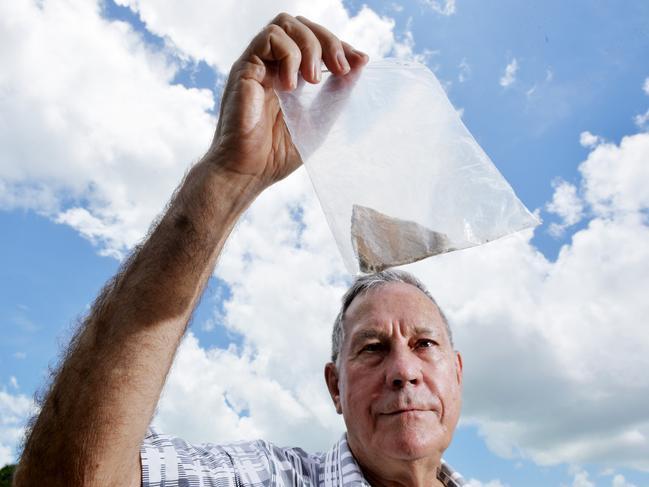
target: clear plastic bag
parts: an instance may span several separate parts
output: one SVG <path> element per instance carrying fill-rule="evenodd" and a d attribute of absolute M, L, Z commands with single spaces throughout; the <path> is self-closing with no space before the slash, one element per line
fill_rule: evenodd
<path fill-rule="evenodd" d="M 514 232 L 537 225 L 538 221 L 525 207 L 462 122 L 433 73 L 422 64 L 391 59 L 373 62 L 343 77 L 323 73 L 322 82 L 314 86 L 301 80 L 294 92 L 277 92 L 286 124 L 306 167 L 349 273 L 372 272 L 416 261 L 429 256 L 482 244 Z"/>

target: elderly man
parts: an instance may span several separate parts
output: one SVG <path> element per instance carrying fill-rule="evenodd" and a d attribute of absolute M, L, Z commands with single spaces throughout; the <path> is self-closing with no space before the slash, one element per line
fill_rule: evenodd
<path fill-rule="evenodd" d="M 72 343 L 27 438 L 14 485 L 91 486 L 161 486 L 362 485 L 459 486 L 463 481 L 441 459 L 450 442 L 460 411 L 462 362 L 453 348 L 447 321 L 423 286 L 409 274 L 390 271 L 358 279 L 343 299 L 343 306 L 334 326 L 332 362 L 325 366 L 325 379 L 337 412 L 344 416 L 347 432 L 329 452 L 311 455 L 294 448 L 279 448 L 265 441 L 197 447 L 148 429 L 165 380 L 181 338 L 226 239 L 241 214 L 262 190 L 291 173 L 302 163 L 284 124 L 273 86 L 279 80 L 284 89 L 295 89 L 298 72 L 310 83 L 320 82 L 321 60 L 337 76 L 367 62 L 367 56 L 338 39 L 321 26 L 303 18 L 281 14 L 256 36 L 233 66 L 224 92 L 216 134 L 209 152 L 188 173 L 161 220 L 102 291 Z"/>

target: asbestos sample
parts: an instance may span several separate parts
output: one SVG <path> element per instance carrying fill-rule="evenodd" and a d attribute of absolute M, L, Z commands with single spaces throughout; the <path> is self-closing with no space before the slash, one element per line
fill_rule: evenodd
<path fill-rule="evenodd" d="M 379 272 L 389 267 L 407 264 L 423 259 L 430 256 L 455 250 L 451 245 L 446 234 L 431 230 L 417 223 L 388 216 L 368 207 L 353 205 L 351 228 L 352 245 L 362 272 L 367 273 Z"/>

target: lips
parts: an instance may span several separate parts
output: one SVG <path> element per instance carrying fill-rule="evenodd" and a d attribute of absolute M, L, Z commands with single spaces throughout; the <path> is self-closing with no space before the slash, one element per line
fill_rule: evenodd
<path fill-rule="evenodd" d="M 414 414 L 418 412 L 422 413 L 427 412 L 432 412 L 441 417 L 441 404 L 439 404 L 434 401 L 419 401 L 413 398 L 405 398 L 401 397 L 398 401 L 392 401 L 382 405 L 376 403 L 374 409 L 379 415 L 388 416 L 395 416 L 410 413 Z"/>
<path fill-rule="evenodd" d="M 409 413 L 413 413 L 419 411 L 419 412 L 430 411 L 430 409 L 416 408 L 408 408 L 404 409 L 398 409 L 395 411 L 391 411 L 383 414 L 390 416 L 396 414 Z"/>
<path fill-rule="evenodd" d="M 417 408 L 407 407 L 409 408 L 399 409 L 382 413 L 381 414 L 389 416 L 408 413 L 425 412 L 430 412 L 433 410 L 429 408 Z"/>

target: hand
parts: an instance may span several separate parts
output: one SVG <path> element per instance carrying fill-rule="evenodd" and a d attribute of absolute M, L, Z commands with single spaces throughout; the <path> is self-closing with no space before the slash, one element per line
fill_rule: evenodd
<path fill-rule="evenodd" d="M 292 90 L 296 88 L 298 71 L 307 82 L 319 83 L 321 75 L 321 60 L 334 75 L 344 75 L 352 68 L 365 64 L 368 60 L 368 56 L 340 40 L 325 28 L 301 16 L 295 17 L 281 13 L 257 35 L 232 67 L 222 99 L 220 115 L 210 153 L 217 154 L 219 163 L 228 170 L 257 178 L 262 189 L 284 178 L 298 167 L 302 161 L 286 127 L 274 89 Z"/>

